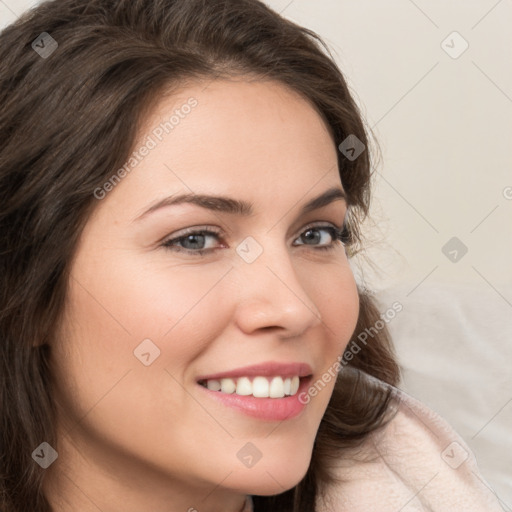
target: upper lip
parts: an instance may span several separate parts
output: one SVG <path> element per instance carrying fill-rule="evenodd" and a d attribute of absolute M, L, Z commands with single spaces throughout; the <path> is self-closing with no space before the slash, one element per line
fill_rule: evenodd
<path fill-rule="evenodd" d="M 197 381 L 210 380 L 219 380 L 225 378 L 236 378 L 246 376 L 261 376 L 265 377 L 274 376 L 280 376 L 285 378 L 294 376 L 305 377 L 312 374 L 312 369 L 310 365 L 306 363 L 296 362 L 291 363 L 273 362 L 259 363 L 261 364 L 252 365 L 230 370 L 202 376 L 198 377 Z"/>

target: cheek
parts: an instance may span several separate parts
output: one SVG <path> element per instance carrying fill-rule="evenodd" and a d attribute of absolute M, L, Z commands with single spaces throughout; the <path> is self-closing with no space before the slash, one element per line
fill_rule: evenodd
<path fill-rule="evenodd" d="M 176 385 L 170 375 L 182 383 L 188 366 L 204 352 L 221 323 L 226 321 L 225 315 L 220 315 L 219 305 L 222 298 L 222 278 L 227 269 L 220 266 L 207 272 L 199 272 L 191 266 L 173 267 L 163 265 L 161 261 L 135 266 L 128 261 L 122 261 L 104 254 L 104 258 L 81 259 L 75 267 L 68 288 L 66 313 L 60 335 L 53 348 L 54 373 L 68 408 L 71 402 L 75 415 L 83 415 L 109 390 L 115 386 L 123 388 L 126 382 L 140 379 L 134 396 L 147 392 L 155 400 L 154 390 Z M 125 382 L 126 372 L 131 372 Z M 222 310 L 228 310 L 227 304 Z"/>
<path fill-rule="evenodd" d="M 323 326 L 329 339 L 327 350 L 330 355 L 338 356 L 343 352 L 355 330 L 359 313 L 359 298 L 357 286 L 352 271 L 346 262 L 325 272 L 322 277 L 322 282 L 310 282 L 309 287 L 311 296 L 316 304 L 322 319 Z"/>
<path fill-rule="evenodd" d="M 54 344 L 53 357 L 54 373 L 57 384 L 57 400 L 61 407 L 65 431 L 80 423 L 86 440 L 94 440 L 88 449 L 100 454 L 103 449 L 116 447 L 141 459 L 156 461 L 161 467 L 191 469 L 181 461 L 189 454 L 197 451 L 198 438 L 205 437 L 205 452 L 209 442 L 203 431 L 213 432 L 224 440 L 225 433 L 184 389 L 182 385 L 190 365 L 206 348 L 219 322 L 215 307 L 218 303 L 221 286 L 213 291 L 223 274 L 221 270 L 195 278 L 189 267 L 188 272 L 169 272 L 173 280 L 148 274 L 133 279 L 117 270 L 116 281 L 112 277 L 106 287 L 103 274 L 76 274 L 69 287 L 67 312 L 59 340 Z M 142 341 L 151 339 L 157 349 L 149 345 L 151 364 L 147 366 L 133 354 Z M 174 446 L 176 439 L 181 439 L 180 458 L 162 450 L 161 445 Z M 156 441 L 146 440 L 149 431 Z M 161 351 L 153 361 L 154 350 Z"/>
<path fill-rule="evenodd" d="M 71 284 L 70 296 L 73 309 L 73 321 L 87 328 L 87 337 L 97 341 L 107 350 L 133 351 L 143 340 L 149 338 L 163 349 L 170 339 L 185 326 L 189 324 L 196 311 L 201 310 L 202 319 L 195 318 L 197 328 L 214 321 L 216 305 L 212 298 L 229 266 L 223 265 L 207 271 L 201 271 L 193 266 L 167 264 L 163 258 L 147 258 L 142 263 L 138 257 L 121 259 L 105 251 L 100 265 L 81 260 Z M 191 350 L 195 346 L 184 341 L 177 348 L 181 346 Z"/>
<path fill-rule="evenodd" d="M 341 367 L 341 358 L 355 331 L 359 313 L 359 296 L 357 286 L 352 271 L 346 261 L 339 265 L 333 265 L 322 273 L 316 272 L 316 279 L 307 278 L 307 284 L 309 295 L 316 306 L 322 318 L 323 342 L 317 351 L 318 370 L 314 379 L 301 398 L 318 420 L 322 417 L 332 394 L 338 372 Z"/>

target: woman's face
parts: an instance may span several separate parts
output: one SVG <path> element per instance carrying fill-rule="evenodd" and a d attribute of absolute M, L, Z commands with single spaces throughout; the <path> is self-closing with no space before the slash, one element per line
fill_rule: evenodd
<path fill-rule="evenodd" d="M 311 202 L 331 190 L 343 191 L 338 171 L 336 146 L 320 116 L 308 102 L 277 82 L 218 80 L 191 86 L 163 100 L 146 121 L 135 148 L 141 160 L 98 203 L 83 232 L 71 270 L 68 299 L 61 328 L 52 353 L 60 418 L 59 458 L 55 464 L 100 509 L 124 496 L 126 510 L 175 510 L 161 504 L 176 504 L 176 510 L 217 510 L 212 505 L 246 494 L 278 494 L 298 483 L 308 468 L 315 436 L 334 386 L 328 374 L 354 332 L 359 307 L 356 287 L 343 245 L 334 239 L 331 227 L 341 229 L 348 206 L 338 193 L 323 201 Z M 305 390 L 323 377 L 325 388 L 304 405 Z M 180 195 L 226 198 L 169 204 Z M 174 115 L 166 131 L 161 126 Z M 271 392 L 275 397 L 252 396 Z"/>

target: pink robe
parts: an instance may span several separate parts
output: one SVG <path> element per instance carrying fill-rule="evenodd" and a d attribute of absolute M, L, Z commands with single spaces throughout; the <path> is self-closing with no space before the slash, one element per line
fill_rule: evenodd
<path fill-rule="evenodd" d="M 469 447 L 447 422 L 424 404 L 400 390 L 396 389 L 392 407 L 397 411 L 393 419 L 383 428 L 368 436 L 361 447 L 345 454 L 336 464 L 335 475 L 341 480 L 337 483 L 322 486 L 317 497 L 315 512 L 503 512 L 499 498 L 479 472 L 475 458 Z M 252 501 L 249 496 L 243 512 L 252 512 Z"/>
<path fill-rule="evenodd" d="M 336 474 L 343 482 L 324 487 L 317 497 L 316 512 L 503 512 L 499 499 L 479 472 L 475 458 L 469 447 L 447 422 L 421 402 L 401 391 L 396 389 L 397 398 L 394 402 L 397 413 L 391 422 L 381 430 L 375 432 L 366 439 L 362 448 L 344 456 L 336 466 Z M 371 462 L 364 462 L 364 457 L 369 458 Z"/>

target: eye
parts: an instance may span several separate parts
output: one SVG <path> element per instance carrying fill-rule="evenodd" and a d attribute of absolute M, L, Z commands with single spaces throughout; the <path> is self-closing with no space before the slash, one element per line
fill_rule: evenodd
<path fill-rule="evenodd" d="M 198 229 L 191 228 L 183 233 L 181 236 L 163 242 L 162 246 L 174 250 L 178 252 L 183 251 L 195 254 L 201 255 L 205 253 L 211 252 L 214 248 L 211 243 L 207 243 L 209 239 L 214 239 L 218 240 L 220 237 L 220 232 L 214 231 L 210 229 Z"/>
<path fill-rule="evenodd" d="M 337 245 L 336 242 L 338 241 L 344 244 L 348 238 L 346 229 L 339 229 L 338 227 L 330 225 L 324 225 L 320 226 L 310 226 L 303 232 L 297 240 L 303 240 L 303 242 L 297 245 L 309 245 L 318 250 L 330 250 L 335 249 Z"/>
<path fill-rule="evenodd" d="M 179 236 L 164 241 L 161 245 L 170 250 L 177 252 L 184 252 L 193 255 L 201 256 L 212 252 L 217 249 L 222 247 L 217 245 L 221 237 L 221 232 L 213 230 L 210 228 L 189 228 Z M 315 250 L 333 250 L 338 246 L 337 241 L 344 245 L 348 240 L 348 234 L 346 228 L 340 229 L 333 225 L 322 225 L 320 226 L 308 226 L 295 241 L 300 240 L 297 245 L 309 246 Z"/>

